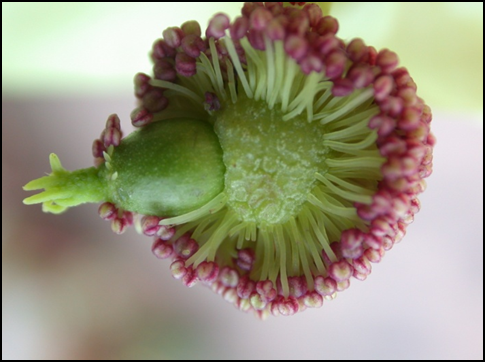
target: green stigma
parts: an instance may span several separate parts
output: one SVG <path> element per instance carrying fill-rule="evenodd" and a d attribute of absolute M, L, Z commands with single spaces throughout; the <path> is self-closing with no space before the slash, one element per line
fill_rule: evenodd
<path fill-rule="evenodd" d="M 100 202 L 105 199 L 106 191 L 106 184 L 102 176 L 102 169 L 97 169 L 93 167 L 78 170 L 70 172 L 64 169 L 57 155 L 53 153 L 49 156 L 50 165 L 52 170 L 51 174 L 31 181 L 22 188 L 27 191 L 46 189 L 42 192 L 24 199 L 24 204 L 29 205 L 41 203 L 43 211 L 58 214 L 63 212 L 71 207 L 90 202 Z"/>

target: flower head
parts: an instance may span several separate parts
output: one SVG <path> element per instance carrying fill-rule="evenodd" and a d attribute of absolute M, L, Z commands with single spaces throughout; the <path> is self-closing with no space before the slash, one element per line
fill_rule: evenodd
<path fill-rule="evenodd" d="M 171 258 L 171 274 L 189 287 L 201 282 L 243 311 L 254 310 L 259 315 L 290 315 L 308 308 L 317 307 L 349 287 L 351 278 L 363 280 L 371 273 L 371 263 L 377 263 L 403 236 L 419 207 L 417 195 L 425 189 L 424 178 L 430 175 L 434 138 L 430 131 L 431 114 L 429 108 L 416 94 L 416 85 L 406 69 L 398 67 L 398 55 L 387 49 L 377 51 L 360 39 L 345 41 L 337 37 L 338 21 L 324 14 L 317 4 L 245 3 L 240 16 L 232 21 L 222 12 L 214 15 L 204 32 L 195 20 L 166 29 L 152 48 L 153 75 L 140 73 L 135 76 L 135 93 L 140 105 L 131 114 L 132 125 L 142 129 L 123 139 L 117 115 L 110 116 L 100 137 L 92 144 L 96 167 L 70 173 L 62 168 L 56 155 L 51 155 L 52 175 L 27 183 L 26 189 L 46 188 L 44 192 L 26 199 L 26 203 L 43 203 L 45 210 L 59 212 L 82 202 L 104 202 L 99 209 L 100 217 L 110 220 L 113 231 L 120 233 L 133 223 L 146 235 L 155 237 L 153 252 L 160 259 Z"/>

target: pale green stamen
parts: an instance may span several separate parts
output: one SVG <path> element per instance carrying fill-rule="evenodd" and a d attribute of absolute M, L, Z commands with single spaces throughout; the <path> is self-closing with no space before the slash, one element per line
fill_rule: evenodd
<path fill-rule="evenodd" d="M 230 56 L 233 61 L 234 66 L 238 75 L 239 79 L 248 98 L 253 98 L 253 93 L 249 86 L 244 70 L 242 68 L 241 64 L 238 59 L 239 59 L 232 41 L 229 37 L 226 37 L 226 46 L 228 50 Z"/>

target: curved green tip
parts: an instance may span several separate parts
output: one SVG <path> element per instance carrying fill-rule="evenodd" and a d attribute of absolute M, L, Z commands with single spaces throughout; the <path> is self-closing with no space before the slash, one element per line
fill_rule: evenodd
<path fill-rule="evenodd" d="M 50 164 L 52 171 L 49 175 L 31 181 L 22 188 L 27 191 L 38 190 L 45 189 L 42 192 L 24 199 L 23 203 L 27 205 L 42 203 L 42 208 L 44 212 L 49 212 L 57 214 L 62 213 L 70 207 L 89 202 L 101 202 L 105 197 L 105 183 L 100 173 L 101 168 L 98 169 L 93 167 L 74 171 L 68 171 L 64 169 L 57 155 L 53 153 L 49 156 Z"/>

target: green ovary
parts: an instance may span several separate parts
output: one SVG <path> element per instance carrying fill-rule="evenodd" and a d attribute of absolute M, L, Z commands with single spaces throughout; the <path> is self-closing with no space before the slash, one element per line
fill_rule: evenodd
<path fill-rule="evenodd" d="M 149 125 L 125 138 L 121 144 L 115 150 L 109 162 L 112 179 L 109 183 L 109 193 L 116 204 L 127 210 L 147 215 L 174 216 L 189 212 L 202 206 L 219 194 L 223 187 L 224 167 L 222 163 L 222 152 L 210 125 L 204 122 L 185 119 L 178 119 L 159 122 Z"/>
<path fill-rule="evenodd" d="M 226 167 L 225 180 L 225 189 L 228 199 L 228 204 L 244 222 L 253 222 L 260 226 L 266 224 L 280 224 L 297 215 L 312 189 L 314 185 L 316 172 L 323 173 L 326 169 L 325 156 L 328 151 L 323 145 L 323 127 L 308 122 L 305 114 L 293 118 L 287 121 L 282 121 L 283 113 L 278 109 L 269 109 L 265 102 L 253 100 L 240 96 L 236 104 L 229 104 L 216 116 L 215 129 L 223 150 L 223 160 Z"/>

